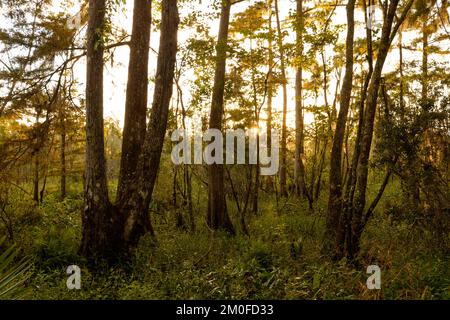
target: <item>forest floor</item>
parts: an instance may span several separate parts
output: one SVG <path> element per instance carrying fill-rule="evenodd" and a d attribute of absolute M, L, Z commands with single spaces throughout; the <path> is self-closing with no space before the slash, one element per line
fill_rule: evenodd
<path fill-rule="evenodd" d="M 352 266 L 345 261 L 333 262 L 321 253 L 324 225 L 325 199 L 321 200 L 313 211 L 308 210 L 304 204 L 291 200 L 277 206 L 275 198 L 264 194 L 261 198 L 259 215 L 248 217 L 249 237 L 240 232 L 234 238 L 223 234 L 211 234 L 204 224 L 204 208 L 200 207 L 196 209 L 197 227 L 196 233 L 176 228 L 175 213 L 162 203 L 152 207 L 152 217 L 159 244 L 154 247 L 150 238 L 142 239 L 133 263 L 125 270 L 116 267 L 94 276 L 84 266 L 84 262 L 77 254 L 81 231 L 80 218 L 82 207 L 82 194 L 78 192 L 69 194 L 64 202 L 50 195 L 37 210 L 25 210 L 19 221 L 24 227 L 14 236 L 24 252 L 35 257 L 34 275 L 27 285 L 30 291 L 30 297 L 36 299 L 450 299 L 450 259 L 447 248 L 443 248 L 430 231 L 421 227 L 416 220 L 398 219 L 395 214 L 396 207 L 390 204 L 388 195 L 383 201 L 363 236 L 360 266 Z M 367 276 L 366 269 L 368 265 L 378 265 L 381 270 L 381 290 L 369 290 L 366 285 Z M 79 265 L 81 269 L 81 290 L 68 290 L 66 268 L 73 264 Z M 233 212 L 232 220 L 239 221 Z M 235 207 L 230 201 L 230 212 Z"/>

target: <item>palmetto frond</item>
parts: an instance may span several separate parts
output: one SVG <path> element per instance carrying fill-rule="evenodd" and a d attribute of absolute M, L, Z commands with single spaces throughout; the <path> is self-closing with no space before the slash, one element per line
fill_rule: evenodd
<path fill-rule="evenodd" d="M 13 245 L 6 248 L 0 255 L 0 299 L 20 299 L 26 296 L 27 291 L 24 287 L 24 283 L 31 276 L 31 269 L 33 264 L 31 258 L 27 257 L 17 260 L 19 251 L 16 246 Z M 0 240 L 0 247 L 5 243 L 5 237 Z"/>

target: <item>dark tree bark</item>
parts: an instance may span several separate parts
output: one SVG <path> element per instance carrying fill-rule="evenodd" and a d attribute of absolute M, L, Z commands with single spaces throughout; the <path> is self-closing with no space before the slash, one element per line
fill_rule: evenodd
<path fill-rule="evenodd" d="M 268 150 L 271 150 L 271 133 L 273 125 L 273 114 L 272 116 L 273 102 L 274 89 L 273 82 L 273 73 L 274 59 L 273 44 L 274 32 L 272 26 L 272 18 L 273 14 L 272 5 L 272 0 L 267 0 L 268 14 L 269 15 L 268 20 L 268 63 L 267 86 L 267 122 L 266 124 L 267 132 Z M 272 176 L 267 176 L 265 179 L 267 183 L 267 187 L 269 190 L 273 190 L 273 185 L 274 181 Z"/>
<path fill-rule="evenodd" d="M 116 256 L 116 250 L 119 243 L 116 239 L 118 232 L 114 229 L 118 225 L 109 200 L 106 173 L 106 163 L 104 151 L 103 104 L 103 59 L 104 51 L 102 37 L 105 20 L 105 0 L 89 0 L 89 15 L 87 35 L 87 72 L 86 95 L 86 154 L 85 187 L 84 194 L 85 200 L 82 220 L 83 226 L 80 253 L 86 257 L 92 263 L 104 259 L 109 260 Z"/>
<path fill-rule="evenodd" d="M 404 70 L 403 64 L 404 66 L 403 51 L 403 33 L 401 30 L 399 33 L 399 42 L 398 46 L 399 52 L 399 76 L 400 84 L 399 82 L 400 90 L 399 94 L 400 104 L 401 116 L 404 117 L 405 106 L 404 95 Z"/>
<path fill-rule="evenodd" d="M 259 155 L 260 151 L 260 136 L 259 129 L 256 133 L 256 152 L 257 164 L 253 167 L 255 167 L 255 179 L 253 192 L 252 203 L 252 213 L 254 214 L 258 214 L 259 189 L 260 187 L 260 159 Z M 259 128 L 259 111 L 257 106 L 255 106 L 255 120 L 257 128 Z"/>
<path fill-rule="evenodd" d="M 377 193 L 377 194 L 370 205 L 366 213 L 366 218 L 363 223 L 364 228 L 368 221 L 382 197 L 385 190 L 389 182 L 392 173 L 392 169 L 388 168 L 382 183 Z"/>
<path fill-rule="evenodd" d="M 305 169 L 303 161 L 304 147 L 304 125 L 302 99 L 303 69 L 302 63 L 303 59 L 303 35 L 304 23 L 303 4 L 303 0 L 297 0 L 296 31 L 297 37 L 296 41 L 297 53 L 296 55 L 299 60 L 296 73 L 295 96 L 296 106 L 295 113 L 296 117 L 295 156 L 294 176 L 297 194 L 307 196 L 305 176 Z"/>
<path fill-rule="evenodd" d="M 184 202 L 184 207 L 187 207 L 191 232 L 195 232 L 196 228 L 193 208 L 192 187 L 192 174 L 189 165 L 183 164 L 183 170 Z M 175 74 L 174 78 L 177 90 L 177 105 L 179 104 L 181 106 L 181 110 L 182 126 L 185 131 L 187 127 L 186 124 L 186 118 L 187 114 L 183 99 L 183 92 L 179 82 L 180 81 L 181 67 Z"/>
<path fill-rule="evenodd" d="M 428 36 L 427 25 L 428 13 L 425 17 L 423 17 L 424 21 L 422 23 L 422 67 L 421 65 L 422 71 L 422 84 L 421 93 L 422 103 L 426 103 L 428 96 L 428 42 L 429 34 Z"/>
<path fill-rule="evenodd" d="M 336 240 L 336 253 L 338 254 L 337 258 L 341 258 L 344 253 L 344 249 L 345 243 L 351 228 L 351 217 L 353 213 L 353 201 L 356 188 L 356 172 L 358 165 L 358 161 L 360 153 L 360 148 L 362 136 L 362 131 L 364 123 L 364 111 L 368 88 L 373 71 L 373 55 L 372 34 L 372 30 L 368 27 L 369 19 L 367 11 L 366 1 L 362 1 L 363 9 L 365 13 L 366 31 L 367 60 L 368 66 L 368 71 L 364 78 L 364 83 L 362 84 L 362 88 L 360 96 L 358 118 L 358 126 L 351 163 L 348 172 L 345 183 L 345 190 L 343 198 L 343 210 L 339 221 Z"/>
<path fill-rule="evenodd" d="M 38 205 L 39 201 L 39 153 L 37 152 L 34 157 L 35 157 L 34 162 L 34 166 L 33 171 L 34 169 L 33 184 L 33 199 Z"/>
<path fill-rule="evenodd" d="M 147 118 L 148 72 L 150 37 L 152 0 L 135 0 L 134 4 L 132 34 L 130 44 L 130 54 L 127 85 L 124 128 L 123 133 L 122 150 L 119 179 L 117 191 L 117 202 L 121 202 L 125 198 L 129 198 L 131 189 L 130 186 L 134 183 L 136 176 L 136 168 L 143 141 L 145 137 Z"/>
<path fill-rule="evenodd" d="M 38 205 L 39 201 L 39 169 L 40 167 L 39 156 L 41 140 L 40 133 L 39 122 L 41 111 L 41 109 L 36 108 L 35 130 L 36 138 L 36 139 L 33 152 L 34 156 L 33 177 L 33 199 Z"/>
<path fill-rule="evenodd" d="M 60 121 L 60 131 L 61 129 L 60 136 L 60 200 L 64 200 L 66 196 L 66 170 L 67 172 L 66 165 L 66 135 L 65 112 L 65 106 L 63 101 L 60 106 L 60 115 L 59 113 Z"/>
<path fill-rule="evenodd" d="M 92 262 L 100 259 L 112 263 L 123 258 L 127 258 L 137 244 L 141 236 L 148 232 L 154 235 L 149 216 L 149 207 L 154 186 L 157 176 L 167 123 L 169 106 L 171 97 L 177 48 L 177 35 L 179 20 L 176 0 L 162 0 L 161 38 L 158 57 L 154 96 L 151 116 L 136 166 L 135 180 L 127 192 L 128 197 L 122 198 L 118 205 L 113 207 L 110 203 L 108 197 L 106 173 L 106 164 L 104 152 L 103 113 L 103 45 L 101 39 L 101 32 L 105 19 L 105 0 L 90 0 L 88 30 L 86 107 L 87 119 L 86 131 L 87 141 L 85 192 L 85 208 L 83 216 L 83 237 L 80 252 Z M 143 86 L 138 88 L 140 99 L 145 95 Z M 132 119 L 137 121 L 142 119 Z"/>
<path fill-rule="evenodd" d="M 392 26 L 399 0 L 392 0 L 389 4 L 389 6 L 382 29 L 382 33 L 379 45 L 377 59 L 369 86 L 364 116 L 364 126 L 362 132 L 361 149 L 358 161 L 357 176 L 357 191 L 355 199 L 354 210 L 352 218 L 351 235 L 347 245 L 347 254 L 352 260 L 359 252 L 359 244 L 362 231 L 365 224 L 363 220 L 363 214 L 366 202 L 366 195 L 368 172 L 368 165 L 372 141 L 375 116 L 379 89 L 381 81 L 382 70 L 390 47 Z"/>
<path fill-rule="evenodd" d="M 286 76 L 285 55 L 284 47 L 283 42 L 283 37 L 281 29 L 281 24 L 279 16 L 279 9 L 278 0 L 275 0 L 275 12 L 277 29 L 278 39 L 277 37 L 278 42 L 280 57 L 281 78 L 283 91 L 283 101 L 282 124 L 281 142 L 280 169 L 280 195 L 284 197 L 287 196 L 287 181 L 286 183 L 287 176 L 286 171 L 287 159 L 287 128 L 286 124 L 287 110 L 287 80 Z"/>
<path fill-rule="evenodd" d="M 258 211 L 259 190 L 260 186 L 260 155 L 259 157 L 260 149 L 260 133 L 257 129 L 256 136 L 256 156 L 255 175 L 255 180 L 252 197 L 252 213 L 257 215 Z M 252 71 L 251 80 L 252 78 L 253 97 L 254 117 L 255 127 L 259 129 L 260 112 L 261 108 L 258 104 L 257 98 L 258 94 L 256 84 L 255 72 L 256 68 L 252 59 L 251 65 Z M 250 36 L 250 54 L 253 55 L 253 40 Z"/>
<path fill-rule="evenodd" d="M 327 137 L 325 141 L 322 149 L 320 154 L 320 158 L 318 172 L 318 176 L 316 184 L 316 188 L 314 194 L 313 201 L 317 201 L 320 195 L 322 185 L 322 181 L 323 171 L 325 166 L 325 162 L 327 151 L 326 153 L 329 144 L 328 137 Z M 309 206 L 312 207 L 312 204 Z"/>
<path fill-rule="evenodd" d="M 162 0 L 162 13 L 160 43 L 157 65 L 155 88 L 151 114 L 141 152 L 138 160 L 137 169 L 137 178 L 132 189 L 131 196 L 122 202 L 120 208 L 124 222 L 124 228 L 123 237 L 127 253 L 136 246 L 141 236 L 149 232 L 153 237 L 156 240 L 149 214 L 149 207 L 159 168 L 160 161 L 167 125 L 170 101 L 172 96 L 177 48 L 177 39 L 179 19 L 177 4 L 177 0 Z"/>
<path fill-rule="evenodd" d="M 342 178 L 341 167 L 342 149 L 352 89 L 353 75 L 353 63 L 354 29 L 355 25 L 354 16 L 355 0 L 349 0 L 347 7 L 347 27 L 346 50 L 346 64 L 345 73 L 341 90 L 340 99 L 340 107 L 334 135 L 330 160 L 330 186 L 328 206 L 328 212 L 326 224 L 327 235 L 332 239 L 335 239 L 337 232 L 342 206 L 342 193 L 341 188 Z"/>
<path fill-rule="evenodd" d="M 211 108 L 209 124 L 209 129 L 222 129 L 223 116 L 224 110 L 224 93 L 226 66 L 226 61 L 229 23 L 231 7 L 231 0 L 224 0 L 222 3 L 218 40 L 216 50 L 216 62 L 214 83 Z M 226 198 L 224 187 L 224 169 L 222 164 L 213 164 L 208 166 L 208 208 L 206 220 L 209 227 L 214 230 L 222 229 L 232 234 L 236 233 L 227 211 Z"/>
<path fill-rule="evenodd" d="M 64 200 L 66 196 L 66 136 L 65 129 L 62 130 L 65 130 L 61 133 L 60 140 L 61 138 L 60 145 L 60 161 L 61 165 L 60 184 L 60 196 L 61 200 Z"/>
<path fill-rule="evenodd" d="M 383 192 L 389 178 L 386 178 L 379 193 L 367 212 L 364 214 L 366 199 L 366 195 L 368 171 L 368 167 L 378 95 L 381 82 L 382 69 L 389 49 L 394 38 L 401 25 L 405 19 L 413 3 L 413 0 L 409 0 L 404 7 L 402 14 L 398 17 L 394 26 L 393 23 L 399 1 L 393 0 L 386 9 L 382 30 L 381 38 L 378 45 L 377 60 L 374 68 L 372 68 L 372 54 L 371 31 L 367 29 L 368 39 L 367 38 L 368 52 L 369 72 L 366 77 L 361 96 L 358 131 L 354 149 L 352 163 L 347 180 L 344 201 L 344 206 L 345 210 L 339 222 L 338 234 L 336 240 L 336 248 L 337 258 L 345 256 L 351 260 L 355 259 L 359 252 L 360 238 L 364 228 Z"/>

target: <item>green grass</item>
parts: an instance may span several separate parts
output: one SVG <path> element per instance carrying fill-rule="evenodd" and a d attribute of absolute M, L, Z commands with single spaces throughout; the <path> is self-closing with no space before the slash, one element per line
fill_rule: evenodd
<path fill-rule="evenodd" d="M 142 239 L 135 259 L 127 272 L 119 268 L 107 270 L 101 275 L 94 276 L 85 268 L 83 259 L 77 255 L 81 231 L 80 221 L 83 198 L 79 193 L 71 192 L 65 201 L 61 202 L 56 195 L 47 196 L 45 203 L 26 214 L 33 216 L 32 223 L 23 223 L 17 235 L 16 241 L 25 254 L 35 256 L 35 274 L 25 283 L 34 299 L 450 299 L 450 261 L 438 244 L 432 245 L 432 237 L 423 230 L 412 226 L 409 221 L 398 221 L 383 210 L 388 204 L 381 204 L 373 219 L 369 224 L 362 240 L 362 261 L 360 267 L 353 267 L 344 261 L 334 263 L 321 253 L 326 199 L 322 199 L 313 212 L 308 210 L 306 204 L 291 200 L 276 207 L 276 199 L 264 194 L 261 199 L 259 216 L 248 216 L 250 237 L 239 232 L 235 238 L 220 233 L 212 235 L 204 225 L 204 208 L 200 206 L 196 211 L 197 233 L 192 233 L 176 229 L 175 215 L 159 192 L 156 202 L 164 204 L 164 210 L 153 207 L 152 217 L 159 243 L 155 248 L 149 238 Z M 68 290 L 66 286 L 66 267 L 77 263 L 82 269 L 82 290 Z M 368 290 L 366 286 L 366 267 L 371 264 L 378 264 L 382 271 L 382 290 Z M 231 201 L 229 207 L 233 221 L 238 221 Z M 395 192 L 393 188 L 387 190 L 387 200 Z"/>

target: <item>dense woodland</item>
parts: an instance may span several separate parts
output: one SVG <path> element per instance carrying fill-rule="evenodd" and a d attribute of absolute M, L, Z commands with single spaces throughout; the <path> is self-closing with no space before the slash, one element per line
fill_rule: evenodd
<path fill-rule="evenodd" d="M 24 298 L 43 299 L 450 299 L 450 6 L 447 0 L 120 0 L 0 0 L 0 299 Z M 195 139 L 186 132 L 235 129 L 253 130 L 258 143 L 266 131 L 269 147 L 273 144 L 272 132 L 278 132 L 279 169 L 276 175 L 262 175 L 259 145 L 256 164 L 174 163 L 172 151 L 177 142 L 170 138 L 175 129 L 186 130 L 185 140 Z M 379 265 L 382 279 L 381 290 L 369 290 L 366 285 L 368 265 Z M 81 267 L 81 290 L 69 290 L 66 286 L 68 265 Z"/>

